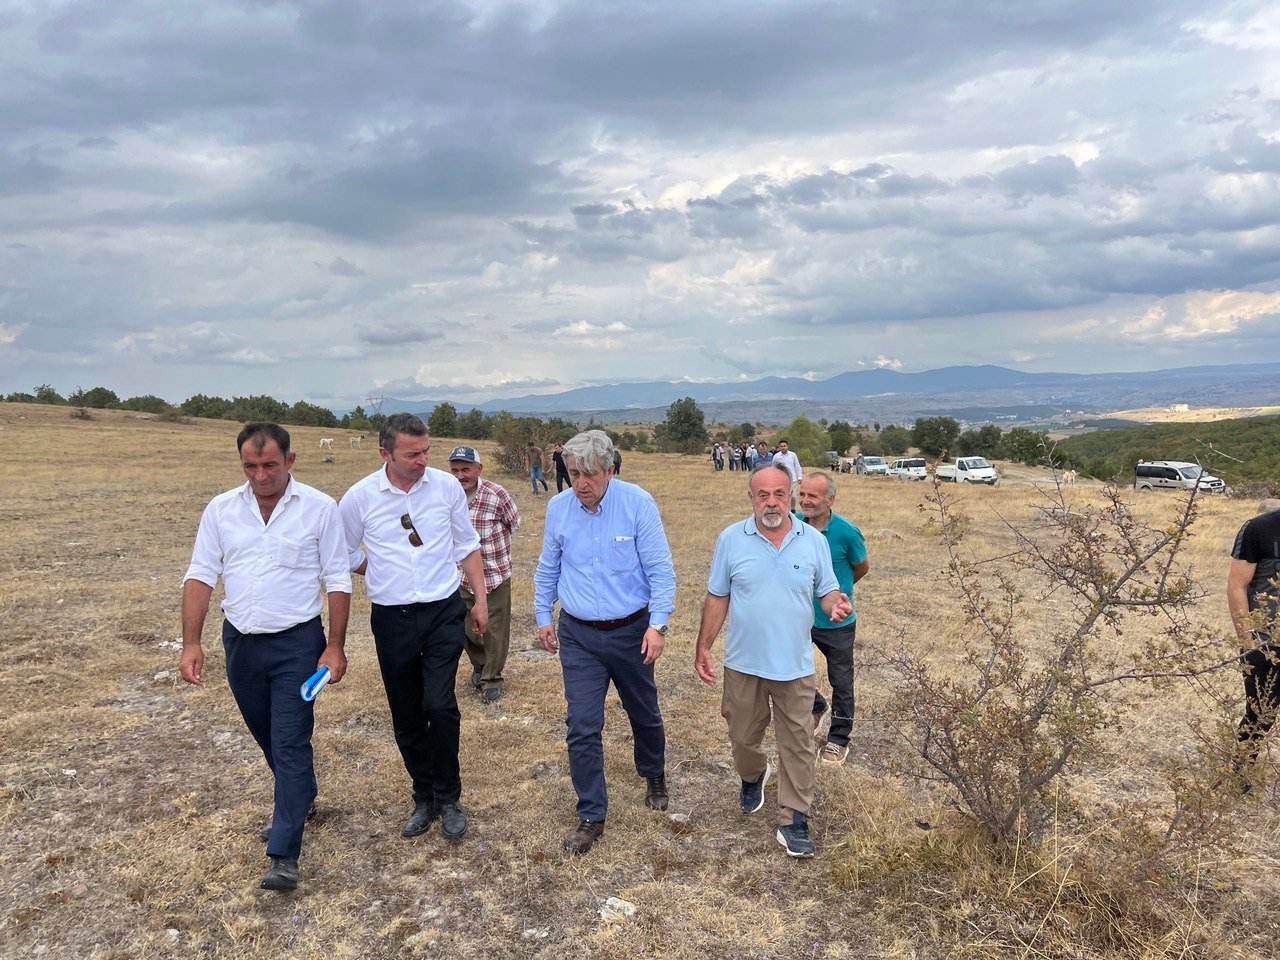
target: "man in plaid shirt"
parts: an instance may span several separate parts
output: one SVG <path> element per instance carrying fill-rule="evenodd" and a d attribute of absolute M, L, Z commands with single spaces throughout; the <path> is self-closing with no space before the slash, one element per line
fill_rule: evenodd
<path fill-rule="evenodd" d="M 503 669 L 508 655 L 511 612 L 510 578 L 512 533 L 520 525 L 520 517 L 514 502 L 504 488 L 481 477 L 483 466 L 477 450 L 468 446 L 457 446 L 449 455 L 450 468 L 467 495 L 471 521 L 479 537 L 489 613 L 488 625 L 484 634 L 475 635 L 469 616 L 466 622 L 466 652 L 473 666 L 470 684 L 481 692 L 482 703 L 494 703 L 502 696 Z M 475 598 L 465 573 L 461 581 L 461 593 L 469 613 Z"/>

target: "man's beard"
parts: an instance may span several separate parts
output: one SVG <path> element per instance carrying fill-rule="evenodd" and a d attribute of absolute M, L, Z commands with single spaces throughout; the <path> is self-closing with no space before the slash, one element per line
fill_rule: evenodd
<path fill-rule="evenodd" d="M 762 525 L 770 529 L 775 529 L 781 526 L 786 516 L 781 512 L 774 514 L 766 512 L 761 519 Z"/>

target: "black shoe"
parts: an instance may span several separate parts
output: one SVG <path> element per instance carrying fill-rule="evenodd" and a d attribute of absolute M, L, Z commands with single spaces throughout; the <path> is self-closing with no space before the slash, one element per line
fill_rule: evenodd
<path fill-rule="evenodd" d="M 502 690 L 500 686 L 491 686 L 485 688 L 481 694 L 481 702 L 487 704 L 492 704 L 499 700 L 502 696 Z"/>
<path fill-rule="evenodd" d="M 805 815 L 794 811 L 792 824 L 779 827 L 776 834 L 777 841 L 785 847 L 788 855 L 792 857 L 803 858 L 813 857 L 814 851 L 814 845 L 809 835 L 808 824 Z"/>
<path fill-rule="evenodd" d="M 647 778 L 647 789 L 645 799 L 645 806 L 652 810 L 663 811 L 668 808 L 669 798 L 664 774 L 651 778 Z"/>
<path fill-rule="evenodd" d="M 829 705 L 825 699 L 820 693 L 816 693 L 812 710 L 813 716 L 819 719 L 827 710 Z"/>
<path fill-rule="evenodd" d="M 406 822 L 402 830 L 402 836 L 408 838 L 415 837 L 428 831 L 432 822 L 438 817 L 441 812 L 433 800 L 432 802 L 418 802 L 413 812 Z"/>
<path fill-rule="evenodd" d="M 264 842 L 269 842 L 271 832 L 273 825 L 273 820 L 267 823 L 259 832 L 259 838 Z M 309 808 L 306 818 L 307 821 L 314 819 L 317 814 L 317 809 L 314 803 Z"/>
<path fill-rule="evenodd" d="M 742 781 L 740 798 L 742 811 L 749 814 L 759 811 L 764 804 L 764 789 L 771 772 L 770 764 L 766 763 L 766 767 L 760 777 L 755 782 Z"/>
<path fill-rule="evenodd" d="M 299 878 L 298 859 L 279 856 L 271 856 L 272 865 L 259 884 L 261 889 L 280 891 L 291 891 L 296 889 Z"/>
<path fill-rule="evenodd" d="M 575 829 L 565 836 L 562 842 L 563 849 L 572 854 L 579 855 L 587 853 L 603 834 L 604 828 L 604 822 L 580 820 Z"/>
<path fill-rule="evenodd" d="M 482 670 L 479 668 L 473 668 L 470 678 L 470 685 L 475 689 L 479 690 L 481 687 L 481 678 Z"/>
<path fill-rule="evenodd" d="M 443 804 L 438 808 L 441 820 L 441 833 L 446 839 L 455 840 L 459 839 L 465 835 L 468 826 L 466 811 L 460 804 L 455 801 Z"/>

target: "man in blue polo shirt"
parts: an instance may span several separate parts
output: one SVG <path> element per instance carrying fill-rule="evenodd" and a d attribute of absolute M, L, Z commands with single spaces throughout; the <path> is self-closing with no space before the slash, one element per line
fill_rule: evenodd
<path fill-rule="evenodd" d="M 848 619 L 834 624 L 815 599 L 812 641 L 826 658 L 828 678 L 832 688 L 832 715 L 827 742 L 820 757 L 824 763 L 843 764 L 847 758 L 854 714 L 853 653 L 856 631 L 856 612 L 851 612 Z M 845 518 L 831 511 L 837 493 L 834 482 L 828 474 L 817 470 L 804 477 L 799 486 L 800 519 L 814 529 L 822 532 L 830 550 L 834 572 L 842 590 L 854 602 L 854 584 L 866 576 L 870 568 L 865 542 L 860 530 Z M 827 702 L 819 690 L 815 695 L 813 710 L 815 721 L 827 710 Z"/>
<path fill-rule="evenodd" d="M 825 538 L 790 515 L 791 477 L 786 471 L 768 465 L 751 471 L 748 490 L 754 516 L 730 525 L 719 536 L 713 557 L 694 661 L 695 672 L 705 683 L 715 684 L 715 665 L 710 650 L 728 614 L 722 711 L 728 725 L 735 767 L 741 780 L 740 800 L 743 813 L 754 813 L 764 805 L 764 787 L 772 771 L 761 745 L 772 713 L 779 756 L 780 825 L 776 837 L 790 856 L 807 857 L 814 855 L 806 818 L 813 799 L 815 756 L 812 707 L 816 690 L 813 650 L 810 634 L 815 596 L 833 624 L 846 620 L 853 611 L 848 596 L 840 591 Z"/>

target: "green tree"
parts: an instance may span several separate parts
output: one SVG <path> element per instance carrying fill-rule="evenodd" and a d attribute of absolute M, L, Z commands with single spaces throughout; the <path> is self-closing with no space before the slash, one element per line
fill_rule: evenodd
<path fill-rule="evenodd" d="M 1045 433 L 1022 427 L 1014 427 L 1005 433 L 1002 441 L 1000 455 L 1005 459 L 1031 465 L 1045 464 L 1048 450 L 1052 448 Z"/>
<path fill-rule="evenodd" d="M 709 441 L 709 435 L 706 428 L 704 414 L 693 397 L 686 397 L 673 402 L 668 408 L 666 419 L 655 428 L 655 438 L 662 449 L 691 453 L 701 451 Z"/>
<path fill-rule="evenodd" d="M 36 402 L 44 404 L 51 404 L 62 405 L 67 402 L 58 392 L 55 388 L 48 384 L 42 384 L 34 388 L 34 395 Z"/>
<path fill-rule="evenodd" d="M 868 430 L 858 434 L 856 438 L 858 445 L 860 454 L 871 456 L 884 456 L 885 452 L 879 435 Z"/>
<path fill-rule="evenodd" d="M 105 408 L 119 405 L 119 397 L 113 390 L 97 385 L 79 396 L 80 402 L 76 405 L 95 408 Z"/>
<path fill-rule="evenodd" d="M 830 449 L 834 450 L 841 455 L 845 454 L 854 442 L 854 435 L 852 427 L 847 421 L 838 420 L 827 427 Z"/>
<path fill-rule="evenodd" d="M 480 440 L 490 438 L 491 422 L 482 411 L 475 407 L 458 417 L 457 430 L 457 436 L 465 439 Z"/>
<path fill-rule="evenodd" d="M 299 400 L 290 407 L 283 422 L 292 425 L 331 427 L 339 427 L 339 421 L 332 411 L 326 408 Z"/>
<path fill-rule="evenodd" d="M 970 430 L 962 432 L 957 439 L 955 450 L 956 455 L 963 456 L 980 456 L 990 459 L 998 458 L 1002 444 L 1002 432 L 998 426 L 988 424 L 977 430 Z"/>
<path fill-rule="evenodd" d="M 883 456 L 895 457 L 904 455 L 912 445 L 912 436 L 911 431 L 898 425 L 890 424 L 880 429 L 878 436 Z"/>
<path fill-rule="evenodd" d="M 183 413 L 194 417 L 218 419 L 226 418 L 230 407 L 230 402 L 223 397 L 196 394 L 183 401 L 180 407 Z"/>
<path fill-rule="evenodd" d="M 120 409 L 157 414 L 162 414 L 174 409 L 166 401 L 156 395 L 143 395 L 128 398 L 119 403 Z"/>
<path fill-rule="evenodd" d="M 356 405 L 348 414 L 344 415 L 340 422 L 340 426 L 345 429 L 350 429 L 360 431 L 368 430 L 372 428 L 369 416 L 364 410 L 362 405 Z"/>
<path fill-rule="evenodd" d="M 5 396 L 6 402 L 15 403 L 34 403 L 38 402 L 36 397 L 32 394 L 19 391 L 14 391 Z"/>
<path fill-rule="evenodd" d="M 798 455 L 802 465 L 813 466 L 826 466 L 825 454 L 829 440 L 828 431 L 804 415 L 797 417 L 778 433 L 774 443 L 786 439 L 790 448 Z"/>
<path fill-rule="evenodd" d="M 940 416 L 939 417 L 921 418 L 916 421 L 912 431 L 913 445 L 920 449 L 922 453 L 932 457 L 940 457 L 944 451 L 949 452 L 953 451 L 960 434 L 960 427 L 958 421 L 952 417 Z"/>
<path fill-rule="evenodd" d="M 246 423 L 260 421 L 281 423 L 285 421 L 289 412 L 289 406 L 281 401 L 266 395 L 257 395 L 246 397 L 233 397 L 226 418 Z"/>
<path fill-rule="evenodd" d="M 456 409 L 451 403 L 441 402 L 433 410 L 427 420 L 427 426 L 431 435 L 437 437 L 458 437 L 458 417 Z"/>

